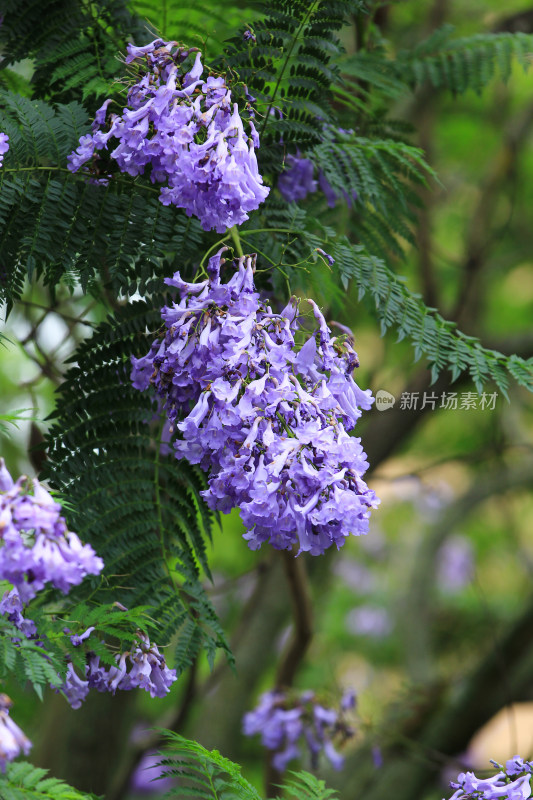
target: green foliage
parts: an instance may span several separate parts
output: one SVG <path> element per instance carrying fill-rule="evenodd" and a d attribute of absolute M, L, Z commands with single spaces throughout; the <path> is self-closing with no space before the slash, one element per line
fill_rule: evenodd
<path fill-rule="evenodd" d="M 337 237 L 334 230 L 321 224 L 318 219 L 307 216 L 303 210 L 293 205 L 287 209 L 280 206 L 274 211 L 263 212 L 273 229 L 278 228 L 274 243 L 267 244 L 266 235 L 250 233 L 243 227 L 243 235 L 260 251 L 267 248 L 274 267 L 281 267 L 282 273 L 290 277 L 292 291 L 311 293 L 309 286 L 316 274 L 316 248 L 322 248 L 335 259 L 334 270 L 345 288 L 354 280 L 358 288 L 359 298 L 364 300 L 380 322 L 382 336 L 391 328 L 398 332 L 398 340 L 409 339 L 414 347 L 416 361 L 423 356 L 427 359 L 433 382 L 443 370 L 449 370 L 454 381 L 463 373 L 468 374 L 480 392 L 491 380 L 506 396 L 510 376 L 527 389 L 533 392 L 533 359 L 525 360 L 515 355 L 508 356 L 483 347 L 478 339 L 464 334 L 456 329 L 455 323 L 444 319 L 436 310 L 425 305 L 421 297 L 407 287 L 403 278 L 390 269 L 382 259 L 370 254 L 363 245 L 354 245 L 345 237 Z M 339 301 L 335 295 L 329 295 L 329 301 L 333 297 L 337 305 Z"/>
<path fill-rule="evenodd" d="M 337 792 L 327 788 L 324 781 L 320 780 L 313 775 L 303 771 L 298 773 L 290 771 L 284 781 L 283 786 L 283 797 L 289 800 L 337 800 Z"/>
<path fill-rule="evenodd" d="M 62 656 L 62 651 L 55 647 L 48 651 L 45 644 L 28 639 L 19 632 L 4 616 L 0 616 L 0 677 L 4 678 L 11 674 L 15 676 L 20 684 L 24 685 L 29 681 L 38 695 L 42 700 L 42 691 L 48 684 L 60 682 L 58 676 L 65 671 L 66 666 Z"/>
<path fill-rule="evenodd" d="M 271 159 L 274 151 L 279 164 L 279 150 L 271 146 L 282 138 L 285 145 L 303 143 L 310 146 L 320 141 L 320 127 L 317 123 L 317 117 L 325 122 L 332 117 L 327 103 L 329 86 L 337 80 L 337 70 L 332 60 L 342 52 L 337 34 L 350 11 L 363 7 L 364 3 L 347 0 L 304 1 L 275 0 L 261 8 L 265 15 L 253 27 L 258 42 L 252 43 L 239 35 L 231 40 L 222 64 L 237 73 L 257 99 L 257 109 L 261 118 L 259 128 L 261 139 L 260 157 L 264 163 Z M 270 124 L 272 111 L 277 119 L 275 125 Z"/>
<path fill-rule="evenodd" d="M 194 800 L 261 800 L 260 796 L 251 784 L 241 776 L 241 767 L 221 755 L 217 750 L 209 751 L 198 743 L 187 739 L 171 731 L 163 731 L 168 746 L 159 763 L 165 768 L 160 777 L 171 776 L 179 779 L 178 786 L 165 794 L 165 798 L 171 800 L 181 798 L 194 798 Z"/>
<path fill-rule="evenodd" d="M 348 197 L 353 204 L 357 220 L 358 239 L 373 253 L 385 257 L 390 253 L 400 257 L 404 255 L 400 238 L 414 245 L 412 228 L 416 218 L 413 209 L 421 204 L 415 188 L 427 184 L 427 177 L 437 177 L 427 163 L 421 150 L 403 142 L 390 139 L 372 139 L 351 135 L 336 134 L 339 141 L 335 141 L 331 131 L 327 131 L 321 144 L 314 147 L 310 157 L 321 170 L 339 198 Z"/>
<path fill-rule="evenodd" d="M 8 763 L 5 775 L 0 774 L 0 800 L 97 800 L 96 795 L 80 792 L 60 780 L 46 777 L 49 771 L 38 768 L 26 762 Z"/>
<path fill-rule="evenodd" d="M 2 69 L 24 59 L 31 59 L 33 68 L 31 85 L 34 97 L 44 99 L 53 98 L 66 102 L 80 96 L 93 100 L 108 90 L 110 84 L 119 67 L 116 56 L 119 51 L 125 52 L 127 36 L 142 37 L 143 29 L 129 12 L 125 0 L 99 0 L 89 3 L 83 3 L 73 0 L 5 0 L 2 7 L 4 21 L 0 29 L 0 47 L 3 56 Z"/>
<path fill-rule="evenodd" d="M 18 422 L 29 421 L 36 419 L 27 413 L 34 410 L 30 408 L 24 408 L 22 409 L 14 409 L 12 412 L 0 414 L 0 433 L 7 433 L 9 429 L 8 425 L 12 425 L 16 428 L 18 428 Z"/>
<path fill-rule="evenodd" d="M 70 173 L 66 166 L 67 155 L 77 146 L 79 137 L 88 131 L 89 120 L 85 109 L 77 102 L 54 106 L 6 92 L 1 94 L 0 129 L 9 135 L 10 148 L 0 174 L 0 262 L 7 267 L 0 279 L 0 299 L 12 304 L 21 294 L 25 278 L 40 277 L 53 288 L 61 279 L 71 286 L 79 281 L 85 290 L 99 279 L 110 285 L 113 293 L 143 291 L 154 270 L 168 252 L 180 253 L 180 267 L 197 253 L 203 233 L 197 220 L 188 218 L 174 207 L 165 207 L 158 201 L 158 190 L 146 181 L 135 181 L 121 176 L 111 181 L 109 186 L 92 185 L 82 176 Z"/>
<path fill-rule="evenodd" d="M 34 607 L 31 603 L 24 613 L 25 618 L 32 619 L 37 629 L 37 636 L 30 640 L 4 617 L 0 615 L 0 681 L 13 674 L 21 685 L 30 683 L 41 700 L 43 696 L 43 689 L 50 685 L 56 687 L 62 684 L 67 670 L 67 665 L 70 661 L 83 677 L 86 663 L 85 655 L 88 650 L 95 652 L 103 663 L 109 666 L 115 666 L 115 652 L 131 650 L 137 629 L 150 633 L 158 630 L 158 625 L 148 614 L 148 607 L 139 606 L 130 610 L 123 610 L 114 604 L 72 603 L 71 597 L 59 606 L 57 602 L 47 605 L 45 598 L 39 597 L 40 606 Z M 95 628 L 89 639 L 77 646 L 73 645 L 70 638 L 72 634 L 81 634 L 91 626 Z M 48 592 L 48 600 L 53 599 L 53 594 Z"/>
<path fill-rule="evenodd" d="M 427 39 L 411 49 L 400 51 L 393 60 L 380 44 L 373 50 L 362 50 L 341 60 L 340 64 L 341 72 L 348 83 L 336 90 L 340 101 L 360 115 L 366 116 L 369 111 L 375 110 L 376 97 L 382 101 L 387 98 L 396 99 L 427 82 L 435 89 L 447 90 L 458 96 L 471 88 L 479 94 L 495 77 L 507 81 L 511 74 L 513 63 L 518 62 L 526 71 L 530 65 L 530 55 L 533 48 L 533 35 L 522 33 L 486 33 L 468 37 L 453 39 L 454 26 L 446 25 L 432 33 Z"/>
<path fill-rule="evenodd" d="M 498 76 L 505 81 L 509 79 L 513 63 L 516 59 L 526 71 L 530 65 L 530 56 L 533 46 L 533 35 L 521 33 L 499 33 L 481 34 L 470 37 L 449 40 L 454 30 L 453 26 L 444 26 L 410 51 L 403 51 L 398 54 L 397 68 L 404 80 L 412 85 L 419 85 L 427 81 L 435 88 L 448 90 L 455 94 L 460 94 L 470 89 L 480 93 L 489 82 Z"/>
<path fill-rule="evenodd" d="M 229 653 L 221 627 L 200 582 L 200 567 L 209 577 L 204 536 L 210 536 L 211 517 L 199 494 L 206 482 L 200 469 L 177 461 L 172 454 L 160 452 L 161 424 L 154 397 L 133 388 L 130 379 L 130 355 L 145 355 L 154 337 L 145 332 L 160 325 L 159 309 L 164 299 L 156 295 L 149 302 L 130 303 L 97 329 L 92 338 L 82 345 L 76 355 L 76 365 L 68 372 L 59 392 L 55 421 L 48 438 L 49 454 L 47 472 L 52 484 L 68 498 L 73 511 L 68 516 L 72 529 L 92 544 L 107 566 L 105 581 L 85 579 L 80 594 L 90 592 L 92 601 L 118 601 L 126 606 L 148 605 L 157 624 L 157 641 L 163 645 L 179 632 L 176 654 L 178 672 L 190 665 L 203 647 L 211 663 L 219 646 Z"/>
<path fill-rule="evenodd" d="M 235 30 L 245 24 L 250 24 L 257 15 L 257 8 L 252 6 L 248 7 L 238 3 L 229 2 L 219 6 L 208 2 L 186 4 L 178 0 L 166 0 L 158 5 L 148 0 L 132 0 L 131 7 L 142 20 L 146 20 L 146 24 L 154 38 L 160 36 L 167 40 L 175 40 L 186 44 L 200 47 L 209 59 L 221 54 L 224 41 L 234 34 Z"/>
<path fill-rule="evenodd" d="M 198 743 L 187 739 L 171 731 L 163 731 L 166 742 L 166 748 L 159 763 L 165 768 L 160 777 L 170 776 L 178 779 L 178 785 L 165 794 L 166 800 L 189 798 L 196 800 L 261 800 L 260 796 L 253 786 L 241 776 L 241 767 L 223 756 L 216 750 L 209 751 Z M 306 772 L 290 772 L 281 788 L 285 797 L 297 800 L 336 800 L 336 792 L 327 789 L 323 781 Z"/>
<path fill-rule="evenodd" d="M 427 307 L 418 295 L 411 292 L 402 280 L 379 259 L 366 253 L 363 247 L 352 245 L 347 239 L 339 238 L 332 243 L 332 254 L 335 258 L 345 286 L 350 279 L 355 279 L 359 290 L 359 298 L 365 297 L 380 321 L 383 335 L 391 326 L 398 330 L 398 339 L 409 338 L 415 349 L 415 359 L 425 355 L 430 365 L 433 382 L 443 369 L 450 369 L 453 381 L 463 372 L 469 374 L 479 392 L 491 379 L 505 395 L 510 375 L 522 386 L 533 392 L 533 359 L 525 360 L 515 355 L 507 356 L 483 347 L 479 340 L 455 330 L 455 323 L 444 320 L 436 310 Z"/>

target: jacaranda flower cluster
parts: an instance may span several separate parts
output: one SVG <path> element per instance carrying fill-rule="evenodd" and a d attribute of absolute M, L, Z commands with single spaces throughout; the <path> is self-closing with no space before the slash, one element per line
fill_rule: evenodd
<path fill-rule="evenodd" d="M 97 110 L 92 133 L 82 137 L 78 149 L 69 158 L 69 169 L 76 171 L 89 162 L 95 175 L 101 175 L 103 170 L 94 154 L 113 145 L 110 155 L 121 171 L 133 176 L 141 175 L 150 167 L 150 181 L 161 185 L 160 200 L 165 205 L 172 204 L 184 209 L 188 216 L 196 215 L 205 230 L 215 229 L 221 232 L 248 219 L 249 212 L 255 210 L 267 197 L 269 189 L 264 186 L 258 171 L 255 149 L 259 146 L 259 138 L 252 121 L 248 122 L 250 133 L 246 136 L 238 108 L 223 77 L 212 75 L 203 78 L 204 69 L 199 51 L 191 69 L 185 73 L 180 67 L 194 50 L 182 48 L 176 42 L 157 39 L 144 47 L 129 45 L 126 63 L 133 63 L 137 70 L 137 79 L 127 94 L 127 106 L 120 114 L 108 113 L 109 99 Z"/>
<path fill-rule="evenodd" d="M 260 733 L 262 743 L 266 748 L 275 752 L 272 759 L 273 766 L 280 772 L 284 771 L 290 761 L 302 755 L 301 745 L 303 741 L 309 750 L 313 768 L 317 767 L 319 754 L 322 750 L 334 768 L 341 769 L 345 758 L 336 750 L 333 739 L 341 743 L 354 734 L 345 720 L 342 713 L 355 706 L 355 696 L 353 692 L 349 692 L 342 698 L 340 711 L 325 707 L 319 704 L 313 692 L 308 691 L 295 695 L 279 691 L 271 691 L 263 694 L 256 709 L 244 715 L 243 722 L 243 731 L 248 737 Z"/>
<path fill-rule="evenodd" d="M 279 176 L 277 186 L 282 195 L 287 202 L 295 202 L 305 199 L 309 193 L 314 193 L 317 189 L 317 182 L 313 179 L 314 169 L 314 165 L 312 160 L 302 157 L 298 151 L 296 155 L 289 154 L 285 161 L 285 169 Z"/>
<path fill-rule="evenodd" d="M 490 778 L 479 778 L 472 772 L 460 773 L 456 781 L 450 783 L 451 788 L 456 789 L 450 800 L 526 800 L 532 796 L 532 792 L 530 782 L 533 769 L 533 762 L 525 761 L 518 755 L 507 761 L 505 767 L 497 762 L 492 762 L 499 772 Z"/>
<path fill-rule="evenodd" d="M 169 419 L 174 422 L 178 415 L 188 414 L 177 426 L 181 435 L 175 443 L 176 455 L 209 471 L 209 484 L 204 496 L 210 507 L 225 512 L 239 507 L 250 548 L 255 549 L 268 540 L 276 549 L 291 549 L 296 543 L 299 551 L 321 554 L 334 543 L 339 549 L 349 535 L 367 533 L 370 511 L 379 501 L 361 478 L 368 466 L 360 439 L 349 436 L 362 412 L 374 402 L 369 390 L 362 392 L 351 376 L 359 361 L 348 336 L 333 337 L 319 308 L 310 300 L 314 330 L 307 338 L 299 326 L 303 318 L 295 297 L 281 313 L 275 313 L 254 288 L 255 256 L 242 256 L 235 265 L 237 270 L 226 284 L 220 281 L 223 249 L 208 262 L 208 279 L 195 285 L 184 282 L 178 273 L 166 283 L 179 289 L 180 301 L 161 310 L 167 333 L 154 342 L 147 357 L 133 360 L 132 380 L 138 389 L 146 389 L 151 382 L 162 399 Z"/>
<path fill-rule="evenodd" d="M 26 638 L 34 638 L 37 633 L 35 624 L 32 620 L 25 617 L 22 612 L 24 607 L 16 587 L 5 593 L 0 601 L 0 614 L 13 624 L 17 629 L 21 631 Z"/>
<path fill-rule="evenodd" d="M 102 665 L 98 656 L 92 652 L 88 653 L 84 679 L 80 678 L 70 663 L 66 680 L 60 688 L 73 708 L 79 708 L 92 687 L 100 692 L 110 692 L 114 694 L 117 690 L 130 690 L 136 688 L 141 688 L 148 692 L 151 697 L 163 697 L 168 693 L 173 682 L 177 680 L 176 670 L 167 667 L 164 657 L 146 635 L 139 631 L 137 635 L 137 641 L 132 649 L 116 656 L 117 665 L 107 668 Z"/>
<path fill-rule="evenodd" d="M 97 575 L 103 568 L 103 560 L 97 556 L 90 545 L 83 545 L 76 534 L 68 530 L 64 519 L 61 515 L 61 507 L 37 480 L 33 480 L 31 491 L 26 476 L 21 476 L 15 483 L 6 468 L 3 459 L 0 460 L 0 579 L 9 581 L 17 590 L 20 599 L 24 604 L 30 600 L 49 583 L 67 594 L 72 587 L 78 585 L 88 574 Z"/>

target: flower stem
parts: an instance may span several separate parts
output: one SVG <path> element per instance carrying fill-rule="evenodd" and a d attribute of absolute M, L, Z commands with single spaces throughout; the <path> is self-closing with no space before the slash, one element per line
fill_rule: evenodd
<path fill-rule="evenodd" d="M 244 254 L 239 234 L 237 227 L 233 226 L 234 227 L 228 229 L 228 233 L 230 234 L 233 241 L 239 257 L 243 257 Z"/>

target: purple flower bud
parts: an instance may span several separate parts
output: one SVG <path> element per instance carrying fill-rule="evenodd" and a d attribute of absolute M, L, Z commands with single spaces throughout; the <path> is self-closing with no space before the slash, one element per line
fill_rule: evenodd
<path fill-rule="evenodd" d="M 320 248 L 316 248 L 316 252 L 320 255 L 325 259 L 326 259 L 329 265 L 332 266 L 334 265 L 335 261 L 331 255 L 327 254 L 324 250 Z"/>
<path fill-rule="evenodd" d="M 72 635 L 70 638 L 71 642 L 74 646 L 78 646 L 84 641 L 89 638 L 90 634 L 95 630 L 94 626 L 90 626 L 86 631 L 79 635 Z"/>

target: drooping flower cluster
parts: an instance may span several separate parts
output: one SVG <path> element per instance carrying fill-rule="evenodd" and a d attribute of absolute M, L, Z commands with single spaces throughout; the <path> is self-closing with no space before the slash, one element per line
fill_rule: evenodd
<path fill-rule="evenodd" d="M 26 737 L 22 731 L 9 715 L 9 710 L 13 704 L 11 700 L 6 694 L 0 694 L 0 771 L 5 772 L 7 762 L 13 760 L 22 752 L 27 756 L 32 746 L 31 741 Z"/>
<path fill-rule="evenodd" d="M 91 545 L 83 545 L 75 533 L 68 531 L 65 521 L 61 514 L 61 507 L 36 479 L 32 482 L 33 490 L 30 494 L 26 477 L 22 475 L 15 483 L 6 468 L 3 459 L 0 459 L 0 539 L 2 543 L 0 550 L 0 579 L 9 581 L 17 590 L 20 601 L 25 604 L 49 583 L 66 593 L 90 574 L 97 575 L 103 568 L 103 560 L 97 557 Z"/>
<path fill-rule="evenodd" d="M 24 606 L 21 600 L 17 589 L 13 588 L 12 590 L 5 592 L 0 602 L 0 613 L 19 630 L 23 633 L 26 638 L 32 638 L 36 636 L 37 632 L 35 624 L 32 620 L 25 617 L 22 613 Z"/>
<path fill-rule="evenodd" d="M 286 160 L 287 168 L 279 176 L 277 186 L 284 199 L 288 202 L 295 202 L 306 199 L 307 195 L 316 192 L 318 187 L 323 193 L 330 208 L 334 208 L 341 197 L 342 197 L 350 209 L 358 196 L 355 190 L 350 193 L 343 190 L 340 194 L 335 191 L 327 179 L 323 171 L 319 169 L 318 176 L 318 182 L 313 178 L 314 168 L 312 161 L 297 154 L 288 156 Z"/>
<path fill-rule="evenodd" d="M 460 773 L 457 780 L 450 783 L 451 788 L 456 789 L 450 800 L 526 800 L 532 796 L 530 781 L 533 770 L 533 762 L 525 761 L 518 755 L 507 761 L 505 767 L 497 762 L 491 762 L 500 770 L 497 774 L 489 778 L 479 778 L 472 772 Z"/>
<path fill-rule="evenodd" d="M 347 536 L 367 533 L 370 510 L 379 502 L 361 478 L 368 466 L 360 439 L 349 436 L 362 412 L 374 402 L 369 390 L 363 392 L 354 382 L 351 373 L 359 361 L 347 336 L 333 337 L 316 303 L 310 301 L 316 328 L 298 351 L 295 339 L 300 327 L 299 307 L 295 297 L 278 315 L 256 293 L 253 278 L 254 258 L 245 255 L 237 261 L 238 270 L 225 285 L 220 279 L 222 250 L 208 262 L 208 279 L 198 284 L 186 284 L 178 273 L 166 282 L 179 290 L 180 301 L 161 310 L 167 330 L 163 340 L 155 340 L 147 357 L 133 360 L 132 380 L 138 389 L 146 389 L 151 381 L 162 398 L 170 421 L 193 406 L 192 411 L 177 425 L 182 437 L 175 442 L 176 454 L 209 471 L 209 488 L 203 493 L 210 507 L 226 512 L 237 506 L 248 532 L 244 535 L 253 550 L 269 540 L 276 549 L 291 549 L 295 544 L 314 555 L 323 553 L 332 543 L 341 548 Z"/>
<path fill-rule="evenodd" d="M 8 152 L 9 148 L 9 142 L 8 144 L 9 136 L 4 133 L 0 133 L 0 168 L 3 164 L 4 155 Z"/>
<path fill-rule="evenodd" d="M 170 691 L 170 687 L 177 679 L 176 671 L 168 667 L 156 644 L 151 643 L 146 635 L 139 631 L 137 635 L 137 641 L 132 649 L 116 656 L 117 665 L 107 668 L 101 664 L 98 656 L 92 652 L 88 654 L 84 678 L 80 677 L 74 669 L 73 665 L 69 664 L 65 682 L 61 686 L 53 687 L 62 691 L 73 708 L 79 708 L 90 690 L 95 689 L 100 692 L 110 692 L 114 695 L 117 690 L 131 690 L 135 688 L 141 688 L 148 692 L 152 698 L 163 697 Z"/>
<path fill-rule="evenodd" d="M 288 155 L 285 162 L 286 168 L 279 176 L 277 186 L 284 199 L 288 202 L 295 202 L 305 199 L 309 193 L 314 193 L 317 189 L 317 182 L 313 179 L 314 169 L 314 165 L 312 161 L 302 157 L 298 151 L 296 155 Z"/>
<path fill-rule="evenodd" d="M 108 114 L 109 100 L 97 111 L 92 133 L 82 137 L 78 149 L 69 158 L 69 168 L 75 172 L 90 161 L 96 174 L 101 174 L 95 152 L 115 145 L 110 154 L 121 171 L 136 177 L 150 167 L 150 181 L 161 185 L 160 200 L 164 205 L 173 204 L 184 209 L 188 216 L 197 215 L 205 230 L 215 229 L 221 232 L 248 219 L 249 212 L 256 209 L 267 197 L 269 189 L 264 186 L 258 171 L 255 148 L 259 147 L 259 138 L 253 122 L 249 121 L 250 135 L 245 134 L 237 103 L 232 102 L 231 92 L 222 76 L 202 77 L 204 70 L 199 51 L 191 69 L 185 73 L 179 67 L 195 49 L 185 49 L 176 43 L 157 39 L 144 47 L 129 45 L 126 63 L 135 62 L 139 72 L 137 82 L 129 89 L 126 106 L 121 115 Z"/>
<path fill-rule="evenodd" d="M 285 770 L 290 761 L 302 756 L 301 743 L 305 742 L 310 754 L 312 766 L 316 768 L 319 755 L 322 750 L 335 769 L 342 769 L 345 758 L 336 750 L 333 740 L 341 744 L 354 733 L 345 720 L 342 713 L 355 706 L 355 694 L 349 690 L 341 700 L 341 706 L 339 711 L 320 705 L 313 692 L 308 691 L 296 696 L 280 691 L 271 691 L 263 694 L 256 709 L 243 716 L 243 731 L 246 736 L 261 734 L 261 741 L 266 748 L 275 752 L 272 761 L 274 767 L 281 772 Z"/>

